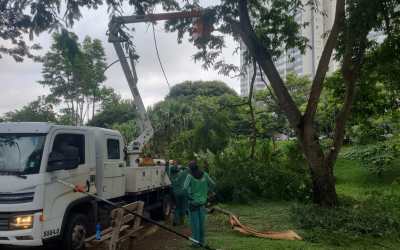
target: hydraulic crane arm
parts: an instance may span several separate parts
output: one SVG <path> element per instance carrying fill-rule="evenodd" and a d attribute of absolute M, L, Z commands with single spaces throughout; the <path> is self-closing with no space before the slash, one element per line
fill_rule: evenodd
<path fill-rule="evenodd" d="M 126 56 L 123 45 L 126 41 L 126 36 L 123 36 L 121 32 L 121 25 L 145 22 L 153 22 L 161 20 L 167 20 L 183 18 L 193 18 L 201 16 L 201 11 L 195 10 L 194 11 L 190 11 L 166 13 L 142 15 L 123 16 L 113 17 L 109 24 L 109 42 L 113 43 L 115 49 L 125 76 L 127 80 L 134 99 L 134 102 L 139 116 L 138 123 L 140 134 L 129 146 L 129 151 L 135 154 L 141 153 L 145 144 L 154 136 L 154 130 L 145 108 L 141 96 L 137 87 L 138 79 L 135 67 L 135 59 L 132 51 L 128 51 L 128 56 Z"/>

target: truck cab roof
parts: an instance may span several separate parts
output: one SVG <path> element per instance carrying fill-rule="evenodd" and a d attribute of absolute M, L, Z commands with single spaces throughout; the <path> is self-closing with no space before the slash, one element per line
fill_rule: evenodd
<path fill-rule="evenodd" d="M 50 123 L 42 122 L 2 122 L 0 125 L 0 133 L 30 133 L 47 134 L 53 129 L 82 129 L 94 131 L 96 133 L 111 134 L 120 136 L 120 133 L 118 131 L 107 129 L 95 127 L 91 127 L 81 126 L 80 127 L 72 126 L 58 125 Z"/>

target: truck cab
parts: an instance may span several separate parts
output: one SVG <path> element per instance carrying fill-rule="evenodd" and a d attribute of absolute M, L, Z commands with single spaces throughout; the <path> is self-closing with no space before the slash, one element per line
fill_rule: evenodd
<path fill-rule="evenodd" d="M 0 245 L 29 246 L 40 246 L 51 240 L 62 240 L 64 248 L 68 250 L 76 250 L 84 248 L 84 238 L 94 233 L 95 226 L 98 221 L 100 203 L 84 194 L 75 192 L 57 181 L 62 180 L 72 184 L 84 186 L 87 191 L 103 198 L 121 201 L 143 199 L 145 193 L 158 196 L 154 200 L 159 201 L 162 196 L 168 192 L 169 182 L 164 175 L 158 179 L 165 179 L 155 188 L 138 193 L 127 192 L 127 186 L 131 186 L 133 182 L 127 183 L 127 166 L 124 153 L 124 142 L 119 132 L 100 128 L 63 126 L 46 123 L 0 123 Z M 157 170 L 161 173 L 165 172 L 165 167 L 159 165 Z"/>

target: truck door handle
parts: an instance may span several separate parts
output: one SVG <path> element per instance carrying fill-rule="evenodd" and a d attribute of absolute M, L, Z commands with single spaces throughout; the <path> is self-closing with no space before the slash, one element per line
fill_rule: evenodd
<path fill-rule="evenodd" d="M 123 164 L 119 164 L 118 167 L 121 168 L 125 166 Z"/>

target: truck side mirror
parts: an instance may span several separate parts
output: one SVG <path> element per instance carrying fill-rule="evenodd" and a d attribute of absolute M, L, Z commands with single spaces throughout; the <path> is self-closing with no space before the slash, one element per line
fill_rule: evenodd
<path fill-rule="evenodd" d="M 55 152 L 50 153 L 49 159 L 48 161 L 47 172 L 51 172 L 61 170 L 69 170 L 77 168 L 79 166 L 80 160 L 79 153 L 77 148 L 74 148 L 66 150 L 63 153 Z"/>

